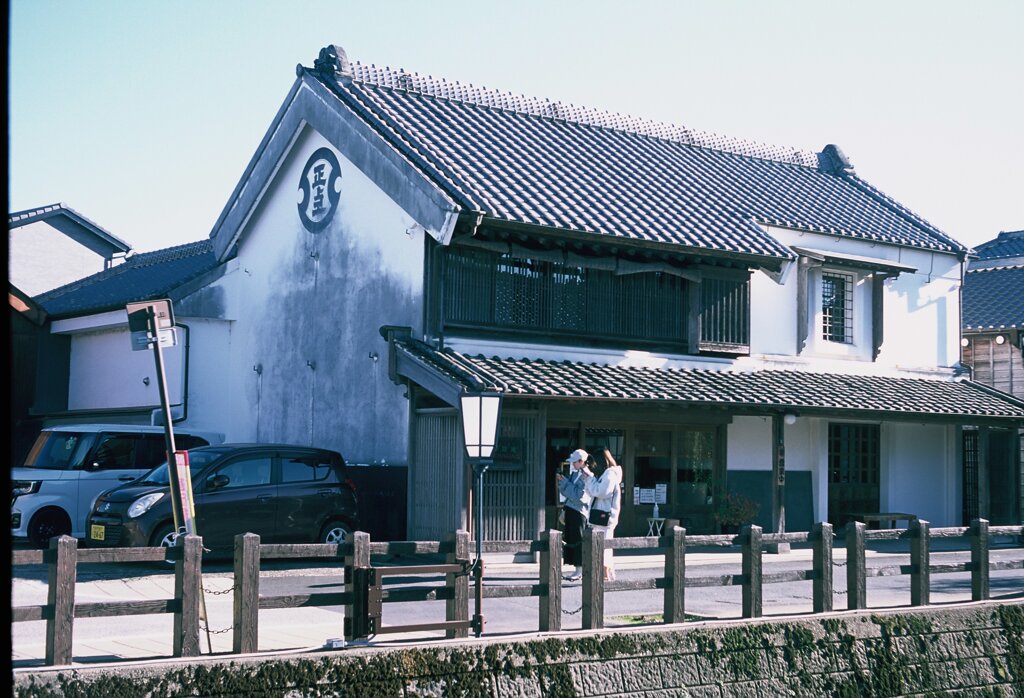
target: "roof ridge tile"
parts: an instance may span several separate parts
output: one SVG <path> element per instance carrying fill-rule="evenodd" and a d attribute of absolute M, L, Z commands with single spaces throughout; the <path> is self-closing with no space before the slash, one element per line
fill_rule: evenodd
<path fill-rule="evenodd" d="M 817 169 L 820 161 L 819 153 L 792 147 L 774 145 L 631 115 L 504 91 L 412 72 L 353 61 L 351 67 L 354 81 L 387 89 L 400 90 L 483 107 L 632 133 L 743 156 L 769 160 Z"/>

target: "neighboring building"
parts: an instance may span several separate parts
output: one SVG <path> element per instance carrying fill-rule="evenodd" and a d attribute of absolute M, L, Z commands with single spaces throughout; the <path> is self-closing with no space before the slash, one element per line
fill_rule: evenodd
<path fill-rule="evenodd" d="M 9 214 L 9 282 L 27 296 L 33 297 L 105 269 L 109 269 L 121 260 L 131 249 L 129 245 L 63 203 L 51 205 Z"/>
<path fill-rule="evenodd" d="M 38 296 L 34 300 L 48 313 L 50 341 L 47 357 L 41 360 L 34 413 L 46 415 L 48 423 L 75 421 L 153 424 L 159 417 L 159 389 L 152 351 L 133 351 L 126 325 L 125 305 L 133 301 L 170 297 L 177 311 L 185 298 L 192 298 L 191 310 L 176 313 L 178 345 L 162 349 L 173 419 L 183 421 L 189 418 L 190 406 L 200 401 L 209 417 L 197 427 L 212 430 L 222 421 L 213 417 L 227 408 L 226 396 L 219 392 L 217 374 L 222 371 L 230 343 L 228 324 L 218 319 L 224 308 L 205 286 L 223 271 L 213 255 L 211 242 L 205 240 L 162 250 L 136 254 L 115 267 Z M 202 357 L 195 361 L 192 348 L 198 344 L 204 347 Z"/>
<path fill-rule="evenodd" d="M 965 275 L 962 296 L 962 363 L 969 368 L 973 379 L 1024 400 L 1024 363 L 1022 355 L 1022 331 L 1024 327 L 1024 230 L 999 233 L 998 237 L 977 247 Z M 977 466 L 989 460 L 979 456 L 978 430 L 965 431 L 964 504 L 965 517 L 978 515 L 981 511 L 994 520 L 1012 520 L 1014 512 L 1019 512 L 1024 505 L 1020 483 L 1024 475 L 1020 469 L 1007 473 L 997 470 L 987 474 Z M 997 449 L 1000 453 L 1022 447 L 1017 431 L 990 430 L 988 436 L 989 449 Z"/>
<path fill-rule="evenodd" d="M 45 313 L 30 299 L 40 294 L 94 273 L 110 268 L 122 260 L 130 250 L 129 245 L 63 203 L 51 205 L 9 214 L 8 264 L 11 335 L 10 409 L 11 425 L 10 456 L 13 463 L 20 463 L 39 430 L 41 422 L 31 411 L 36 399 L 37 362 L 40 356 L 46 357 L 49 343 Z M 67 375 L 47 373 L 39 378 L 66 383 Z"/>
<path fill-rule="evenodd" d="M 188 284 L 175 300 L 176 316 L 194 327 L 188 361 L 188 422 L 242 441 L 283 441 L 335 448 L 353 462 L 409 463 L 409 537 L 429 539 L 472 525 L 471 473 L 463 461 L 458 395 L 489 389 L 503 394 L 501 444 L 485 485 L 485 539 L 530 539 L 553 522 L 555 469 L 573 448 L 608 446 L 624 466 L 626 497 L 618 535 L 645 533 L 653 505 L 634 502 L 663 491 L 662 515 L 678 518 L 693 532 L 711 531 L 713 507 L 728 492 L 745 492 L 762 504 L 757 521 L 771 530 L 805 530 L 821 519 L 841 525 L 859 512 L 911 512 L 937 526 L 962 524 L 961 429 L 1017 430 L 1024 420 L 1024 403 L 957 376 L 961 277 L 968 250 L 860 178 L 835 145 L 816 153 L 762 146 L 688 130 L 351 62 L 338 47 L 328 47 L 298 77 L 210 235 L 217 266 Z M 82 307 L 55 325 L 71 336 L 71 383 L 96 398 L 79 374 L 100 370 L 116 355 L 87 347 L 128 347 L 125 317 L 111 306 L 102 323 Z M 1016 456 L 987 449 L 991 472 L 1017 468 Z M 137 386 L 110 377 L 107 390 L 132 392 Z"/>

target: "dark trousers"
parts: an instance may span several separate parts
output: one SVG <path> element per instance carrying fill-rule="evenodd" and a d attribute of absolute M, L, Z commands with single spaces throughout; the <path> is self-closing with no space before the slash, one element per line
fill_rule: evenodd
<path fill-rule="evenodd" d="M 565 520 L 565 528 L 563 540 L 563 559 L 566 564 L 577 566 L 582 566 L 582 535 L 587 523 L 583 514 L 567 506 L 564 508 Z"/>

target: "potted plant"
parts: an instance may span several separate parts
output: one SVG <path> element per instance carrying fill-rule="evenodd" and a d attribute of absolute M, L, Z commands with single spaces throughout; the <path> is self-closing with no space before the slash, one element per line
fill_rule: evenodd
<path fill-rule="evenodd" d="M 721 526 L 723 533 L 734 533 L 738 532 L 739 527 L 752 521 L 759 511 L 759 505 L 747 496 L 735 494 L 727 494 L 721 498 L 714 508 L 713 516 L 716 522 Z"/>

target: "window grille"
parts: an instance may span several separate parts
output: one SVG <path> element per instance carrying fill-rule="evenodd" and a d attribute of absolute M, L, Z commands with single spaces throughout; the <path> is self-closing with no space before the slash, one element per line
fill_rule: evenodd
<path fill-rule="evenodd" d="M 963 525 L 969 525 L 972 520 L 979 517 L 979 498 L 978 493 L 979 481 L 978 477 L 979 461 L 979 445 L 978 432 L 974 430 L 964 430 L 962 436 L 962 452 L 963 466 L 962 489 L 962 519 Z"/>
<path fill-rule="evenodd" d="M 850 344 L 853 343 L 853 302 L 852 293 L 853 279 L 851 275 L 832 272 L 822 274 L 822 296 L 823 340 Z"/>
<path fill-rule="evenodd" d="M 548 336 L 583 336 L 592 341 L 609 340 L 687 346 L 688 291 L 686 280 L 672 274 L 657 272 L 617 275 L 611 271 L 538 260 L 521 259 L 480 250 L 451 249 L 446 256 L 443 277 L 442 321 L 446 328 L 471 328 L 500 331 L 542 333 Z"/>
<path fill-rule="evenodd" d="M 744 350 L 749 347 L 749 280 L 704 278 L 701 284 L 701 322 L 700 341 L 702 349 L 727 351 L 740 349 Z"/>

